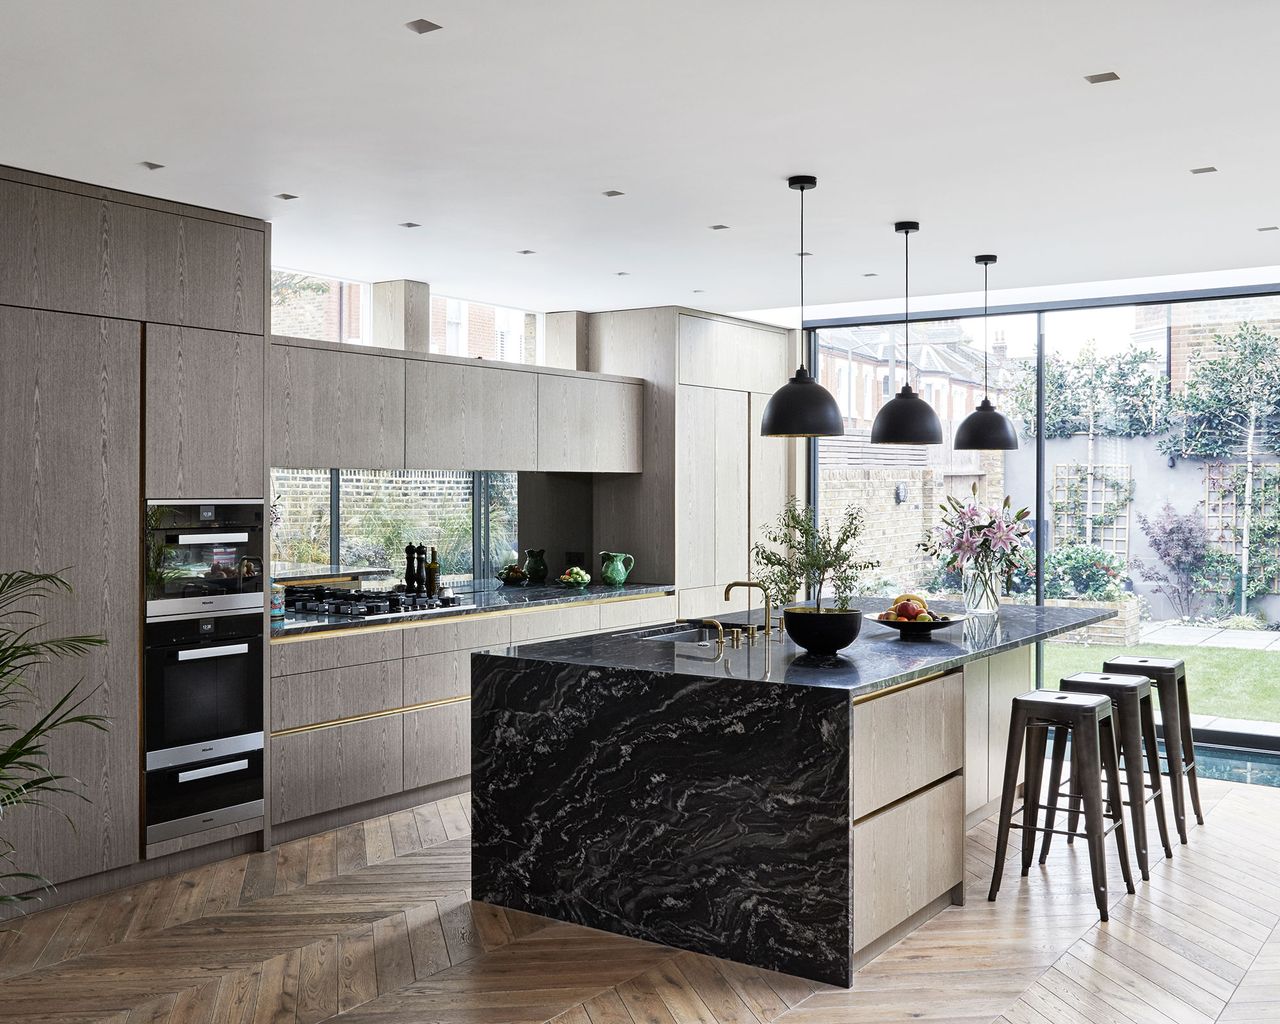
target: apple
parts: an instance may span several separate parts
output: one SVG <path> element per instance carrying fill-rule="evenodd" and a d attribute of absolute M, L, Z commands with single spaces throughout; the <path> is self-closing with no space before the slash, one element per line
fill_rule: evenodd
<path fill-rule="evenodd" d="M 921 605 L 914 601 L 908 600 L 900 603 L 895 610 L 898 616 L 905 619 L 913 620 L 923 613 L 924 609 Z"/>

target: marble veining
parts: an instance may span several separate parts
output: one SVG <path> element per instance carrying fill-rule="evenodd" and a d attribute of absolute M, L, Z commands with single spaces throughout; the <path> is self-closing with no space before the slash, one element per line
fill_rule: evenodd
<path fill-rule="evenodd" d="M 851 954 L 849 700 L 842 691 L 765 684 L 745 692 L 716 678 L 548 662 L 479 654 L 472 659 L 473 888 L 476 899 L 846 985 Z"/>

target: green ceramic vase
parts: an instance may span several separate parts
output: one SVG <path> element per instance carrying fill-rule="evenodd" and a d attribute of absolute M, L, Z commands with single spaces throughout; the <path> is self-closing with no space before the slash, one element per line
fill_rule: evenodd
<path fill-rule="evenodd" d="M 544 584 L 547 578 L 549 570 L 545 557 L 545 549 L 527 549 L 525 553 L 526 558 L 523 567 L 529 583 L 534 584 Z"/>
<path fill-rule="evenodd" d="M 603 551 L 599 553 L 602 562 L 601 577 L 604 583 L 613 586 L 623 586 L 634 566 L 634 557 L 627 553 L 615 553 Z"/>

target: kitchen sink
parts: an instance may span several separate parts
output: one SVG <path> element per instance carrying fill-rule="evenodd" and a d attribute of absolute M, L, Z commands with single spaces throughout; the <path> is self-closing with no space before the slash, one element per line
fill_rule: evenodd
<path fill-rule="evenodd" d="M 674 632 L 648 636 L 643 638 L 650 641 L 670 643 L 687 643 L 713 645 L 719 636 L 713 628 L 696 627 Z"/>

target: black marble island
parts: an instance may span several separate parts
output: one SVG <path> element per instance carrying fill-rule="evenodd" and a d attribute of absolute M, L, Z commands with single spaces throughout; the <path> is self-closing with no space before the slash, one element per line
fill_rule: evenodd
<path fill-rule="evenodd" d="M 838 658 L 813 658 L 777 636 L 736 647 L 668 639 L 688 627 L 676 625 L 518 646 L 503 654 L 474 654 L 472 662 L 473 891 L 477 899 L 836 984 L 849 985 L 856 967 L 962 893 L 964 829 L 969 772 L 983 771 L 978 796 L 985 805 L 990 759 L 1007 738 L 988 734 L 988 665 L 1004 664 L 1003 675 L 1017 692 L 1032 687 L 1028 644 L 1111 616 L 1108 610 L 1006 606 L 995 621 L 957 623 L 923 644 L 900 641 L 896 632 L 867 619 L 861 637 Z M 977 715 L 977 680 L 981 681 L 983 741 L 978 751 L 965 714 Z M 724 617 L 726 628 L 748 620 L 739 615 Z"/>

